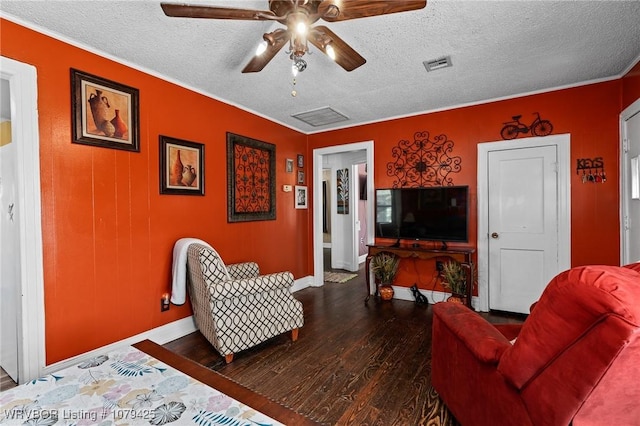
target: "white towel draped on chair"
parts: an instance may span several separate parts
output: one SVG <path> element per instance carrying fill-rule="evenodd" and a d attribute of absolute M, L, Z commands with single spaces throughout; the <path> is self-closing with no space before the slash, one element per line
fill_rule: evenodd
<path fill-rule="evenodd" d="M 176 305 L 181 305 L 185 303 L 186 299 L 187 260 L 187 255 L 189 244 L 198 243 L 206 246 L 211 247 L 208 243 L 202 240 L 194 238 L 182 238 L 177 241 L 174 246 L 173 253 L 172 281 L 171 302 Z"/>

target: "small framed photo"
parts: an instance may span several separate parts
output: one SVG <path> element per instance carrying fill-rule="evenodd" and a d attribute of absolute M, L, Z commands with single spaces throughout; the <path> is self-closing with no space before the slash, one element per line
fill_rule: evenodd
<path fill-rule="evenodd" d="M 138 152 L 140 151 L 139 138 L 139 90 L 134 88 L 77 70 L 71 68 L 72 128 L 72 142 L 82 144 Z"/>
<path fill-rule="evenodd" d="M 204 144 L 186 141 L 161 135 L 159 138 L 160 144 L 160 194 L 186 195 L 204 195 Z"/>
<path fill-rule="evenodd" d="M 304 184 L 305 179 L 305 175 L 303 171 L 298 171 L 297 174 L 297 183 L 300 184 Z"/>
<path fill-rule="evenodd" d="M 302 168 L 304 167 L 304 156 L 302 154 L 298 154 L 297 157 L 297 167 Z"/>
<path fill-rule="evenodd" d="M 295 189 L 295 208 L 298 209 L 307 209 L 308 207 L 307 187 L 305 186 L 297 186 L 296 184 Z"/>
<path fill-rule="evenodd" d="M 286 162 L 285 169 L 287 173 L 292 173 L 294 168 L 294 160 L 292 159 L 286 159 Z"/>

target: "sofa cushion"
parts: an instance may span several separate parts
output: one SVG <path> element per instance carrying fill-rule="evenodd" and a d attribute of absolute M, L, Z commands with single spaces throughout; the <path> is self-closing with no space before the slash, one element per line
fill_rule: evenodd
<path fill-rule="evenodd" d="M 592 330 L 596 329 L 611 316 L 617 317 L 621 322 L 637 326 L 640 322 L 640 277 L 637 272 L 624 268 L 612 266 L 585 266 L 573 268 L 558 275 L 551 281 L 520 331 L 517 342 L 503 354 L 498 368 L 508 381 L 518 388 L 522 388 L 572 346 L 580 344 L 580 340 Z M 612 341 L 602 345 L 602 350 L 614 350 L 625 342 L 619 340 L 624 333 L 608 336 L 601 337 Z"/>

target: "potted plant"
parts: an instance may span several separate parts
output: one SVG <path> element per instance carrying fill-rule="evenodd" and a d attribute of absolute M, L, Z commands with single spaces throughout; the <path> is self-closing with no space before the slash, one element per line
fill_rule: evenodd
<path fill-rule="evenodd" d="M 451 291 L 452 295 L 446 300 L 459 303 L 463 303 L 466 301 L 467 287 L 467 275 L 465 270 L 459 262 L 451 261 L 443 264 L 442 274 L 443 280 L 442 285 Z"/>
<path fill-rule="evenodd" d="M 378 290 L 382 299 L 385 300 L 389 300 L 393 298 L 394 291 L 391 285 L 397 273 L 400 258 L 392 253 L 382 252 L 375 255 L 371 260 L 370 266 L 377 281 L 380 285 Z"/>

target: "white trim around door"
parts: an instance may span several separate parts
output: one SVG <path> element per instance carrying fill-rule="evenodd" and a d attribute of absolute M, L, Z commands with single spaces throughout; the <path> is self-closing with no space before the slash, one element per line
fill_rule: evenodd
<path fill-rule="evenodd" d="M 620 185 L 619 183 L 620 191 L 620 261 L 622 265 L 634 262 L 639 259 L 631 259 L 631 252 L 630 229 L 633 219 L 630 215 L 631 199 L 631 188 L 628 187 L 631 180 L 631 172 L 629 153 L 632 147 L 632 143 L 638 144 L 638 141 L 631 142 L 628 135 L 629 131 L 627 122 L 640 113 L 640 99 L 637 99 L 620 114 Z M 639 224 L 635 223 L 636 228 Z M 638 222 L 636 217 L 635 222 Z"/>
<path fill-rule="evenodd" d="M 478 235 L 477 240 L 478 300 L 476 310 L 485 312 L 489 310 L 489 284 L 488 280 L 489 260 L 489 210 L 488 199 L 489 195 L 488 180 L 488 158 L 489 152 L 494 151 L 546 146 L 553 145 L 557 147 L 558 217 L 558 273 L 571 267 L 571 236 L 570 145 L 570 134 L 561 134 L 542 137 L 525 138 L 509 141 L 501 141 L 478 143 L 477 198 Z"/>
<path fill-rule="evenodd" d="M 20 225 L 20 251 L 21 299 L 19 304 L 18 339 L 18 362 L 19 382 L 23 383 L 41 376 L 45 363 L 44 304 L 43 253 L 42 235 L 40 168 L 37 92 L 37 75 L 35 67 L 4 57 L 0 57 L 0 71 L 2 78 L 8 80 L 10 85 L 12 116 L 12 140 L 16 141 L 16 178 L 19 197 L 17 212 Z"/>
<path fill-rule="evenodd" d="M 319 287 L 324 284 L 323 249 L 323 228 L 322 224 L 323 212 L 322 192 L 323 170 L 324 165 L 323 156 L 365 150 L 367 169 L 367 174 L 370 178 L 367 179 L 367 200 L 374 200 L 374 145 L 373 141 L 367 141 L 315 149 L 313 149 L 313 236 L 314 258 L 314 279 L 313 286 Z M 374 226 L 374 209 L 370 206 L 374 203 L 367 203 L 368 206 L 366 214 L 367 238 L 367 244 L 373 244 Z"/>

